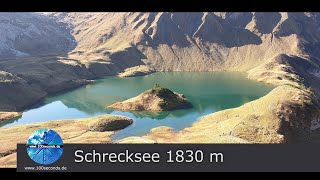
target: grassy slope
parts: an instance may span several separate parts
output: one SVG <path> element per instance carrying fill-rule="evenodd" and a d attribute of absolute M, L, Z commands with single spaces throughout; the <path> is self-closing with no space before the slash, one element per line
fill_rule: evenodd
<path fill-rule="evenodd" d="M 125 70 L 117 75 L 120 77 L 129 77 L 142 76 L 150 74 L 156 71 L 154 71 L 154 70 L 145 65 L 139 65 L 141 66 L 136 66 L 125 69 Z"/>
<path fill-rule="evenodd" d="M 58 133 L 62 138 L 65 143 L 111 143 L 111 135 L 113 135 L 115 131 L 97 132 L 89 130 L 90 125 L 106 119 L 111 121 L 115 120 L 127 120 L 128 118 L 122 116 L 108 115 L 94 117 L 76 120 L 59 120 L 42 123 L 24 125 L 16 126 L 8 128 L 0 128 L 0 144 L 5 145 L 0 147 L 0 167 L 16 167 L 16 145 L 19 143 L 25 144 L 27 140 L 31 133 L 38 129 L 43 128 L 47 128 L 52 129 Z"/>
<path fill-rule="evenodd" d="M 279 86 L 265 96 L 257 100 L 245 104 L 237 108 L 220 111 L 203 117 L 191 127 L 178 132 L 168 131 L 168 128 L 154 128 L 148 135 L 138 138 L 134 138 L 130 137 L 122 140 L 119 142 L 134 143 L 148 141 L 152 141 L 162 143 L 290 143 L 300 141 L 318 141 L 320 133 L 313 130 L 319 123 L 320 112 L 317 98 L 319 90 L 314 84 L 319 83 L 319 79 L 307 72 L 311 69 L 318 67 L 305 59 L 295 56 L 279 55 L 268 62 L 249 71 L 249 78 Z M 301 67 L 301 63 L 306 67 Z"/>

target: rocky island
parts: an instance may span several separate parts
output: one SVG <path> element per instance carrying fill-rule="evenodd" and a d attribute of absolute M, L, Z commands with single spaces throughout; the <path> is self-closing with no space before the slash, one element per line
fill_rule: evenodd
<path fill-rule="evenodd" d="M 157 84 L 155 84 L 153 88 L 146 91 L 135 97 L 129 99 L 122 102 L 117 102 L 107 107 L 114 109 L 129 111 L 149 110 L 156 111 L 163 111 L 179 109 L 191 108 L 192 104 L 188 101 L 187 101 L 186 97 L 182 94 L 177 93 L 163 87 L 161 87 Z"/>

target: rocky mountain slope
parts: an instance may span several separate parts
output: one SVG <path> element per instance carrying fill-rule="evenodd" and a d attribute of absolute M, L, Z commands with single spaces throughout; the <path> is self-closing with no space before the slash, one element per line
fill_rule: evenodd
<path fill-rule="evenodd" d="M 76 46 L 76 42 L 71 34 L 68 29 L 65 28 L 66 24 L 62 22 L 57 22 L 54 18 L 49 18 L 38 13 L 8 13 L 0 12 L 0 33 L 1 37 L 0 44 L 0 58 L 16 57 L 35 56 L 55 54 L 66 54 Z"/>
<path fill-rule="evenodd" d="M 250 142 L 288 142 L 293 134 L 303 134 L 309 138 L 313 137 L 317 132 L 320 120 L 319 104 L 320 80 L 319 60 L 320 20 L 319 13 L 252 13 L 248 12 L 238 13 L 213 13 L 209 12 L 189 13 L 171 13 L 167 12 L 153 13 L 136 13 L 0 13 L 0 33 L 4 38 L 0 42 L 0 111 L 19 111 L 36 102 L 48 94 L 79 86 L 91 82 L 87 80 L 109 75 L 116 75 L 128 68 L 136 66 L 145 65 L 158 71 L 239 71 L 248 72 L 248 78 L 277 85 L 279 88 L 290 87 L 283 90 L 275 91 L 274 97 L 279 97 L 276 108 L 265 113 L 258 111 L 254 114 L 258 122 L 268 119 L 270 111 L 274 116 L 270 119 L 271 123 L 256 123 L 253 132 L 262 134 L 258 140 L 253 141 L 248 137 L 235 135 L 235 138 Z M 272 127 L 273 141 L 269 140 L 270 132 L 261 131 Z M 265 104 L 271 103 L 271 98 L 265 98 Z M 218 119 L 215 115 L 203 119 Z M 243 114 L 245 109 L 237 112 Z M 278 135 L 285 137 L 277 139 Z M 281 122 L 276 124 L 272 122 Z"/>
<path fill-rule="evenodd" d="M 122 51 L 124 50 L 133 51 L 137 49 L 143 54 L 141 59 L 147 64 L 160 71 L 190 71 L 231 70 L 246 71 L 280 54 L 308 55 L 310 51 L 316 52 L 309 48 L 315 48 L 319 38 L 319 16 L 315 13 L 218 13 L 92 13 L 87 13 L 83 14 L 75 13 L 71 13 L 64 16 L 64 21 L 71 23 L 74 28 L 72 32 L 79 45 L 70 54 L 75 56 L 79 55 L 95 61 L 98 57 L 106 60 L 106 57 L 115 58 L 112 54 L 116 51 Z"/>

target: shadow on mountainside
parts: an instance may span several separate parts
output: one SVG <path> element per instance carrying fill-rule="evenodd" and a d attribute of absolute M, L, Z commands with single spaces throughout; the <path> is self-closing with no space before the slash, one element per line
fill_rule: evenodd
<path fill-rule="evenodd" d="M 262 43 L 260 37 L 245 28 L 247 24 L 251 21 L 252 15 L 251 13 L 246 13 L 242 23 L 231 17 L 224 19 L 221 18 L 212 13 L 163 13 L 145 30 L 144 34 L 150 46 L 156 49 L 160 45 L 165 44 L 169 46 L 177 46 L 180 48 L 188 47 L 195 44 L 194 39 L 199 39 L 203 42 L 215 43 L 228 48 L 237 47 L 253 44 L 258 45 Z"/>
<path fill-rule="evenodd" d="M 68 52 L 69 52 L 76 48 L 77 44 L 76 40 L 72 34 L 71 35 L 71 30 L 67 23 L 62 22 L 52 17 L 42 15 L 39 13 L 23 12 L 25 13 L 0 13 L 0 20 L 1 24 L 0 33 L 2 37 L 0 41 L 0 44 L 5 44 L 0 46 L 0 58 L 24 57 L 31 56 L 35 57 L 42 56 L 67 56 Z"/>
<path fill-rule="evenodd" d="M 92 79 L 102 78 L 100 77 L 115 75 L 129 67 L 145 64 L 142 62 L 143 56 L 141 52 L 132 47 L 131 48 L 111 54 L 112 58 L 94 60 L 84 63 L 76 59 L 55 56 L 25 57 L 9 59 L 0 59 L 0 111 L 21 111 L 26 107 L 36 103 L 49 94 L 52 94 L 84 85 L 90 83 Z M 12 77 L 9 81 L 7 80 L 9 76 Z M 125 60 L 130 59 L 130 62 Z"/>

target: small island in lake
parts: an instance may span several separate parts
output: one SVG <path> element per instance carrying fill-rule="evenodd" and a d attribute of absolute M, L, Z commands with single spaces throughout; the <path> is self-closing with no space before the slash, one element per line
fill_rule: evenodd
<path fill-rule="evenodd" d="M 155 84 L 152 89 L 150 89 L 146 91 L 135 97 L 129 99 L 122 102 L 117 102 L 107 107 L 109 108 L 128 111 L 150 110 L 155 111 L 165 111 L 169 110 L 182 109 L 191 108 L 192 104 L 188 101 L 187 101 L 186 97 L 182 94 L 177 93 L 163 87 L 161 87 L 157 84 Z"/>

